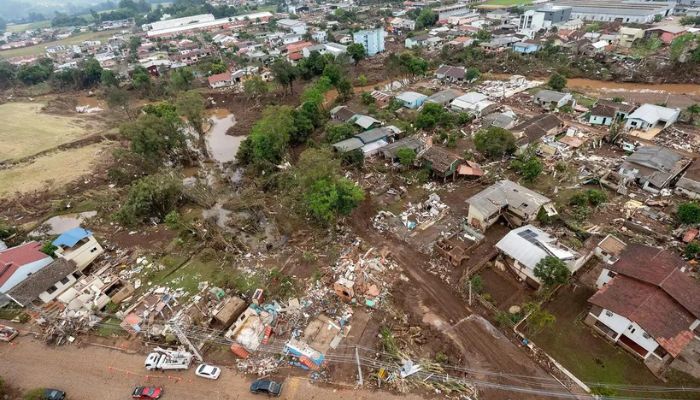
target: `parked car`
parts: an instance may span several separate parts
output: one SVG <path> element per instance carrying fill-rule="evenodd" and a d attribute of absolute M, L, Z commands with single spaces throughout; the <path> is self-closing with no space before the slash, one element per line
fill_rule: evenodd
<path fill-rule="evenodd" d="M 18 331 L 12 327 L 0 324 L 0 341 L 10 342 L 11 341 L 18 335 Z"/>
<path fill-rule="evenodd" d="M 257 394 L 266 394 L 272 396 L 279 396 L 281 392 L 282 385 L 274 381 L 270 380 L 256 380 L 251 384 L 250 389 L 252 393 Z"/>
<path fill-rule="evenodd" d="M 214 380 L 218 379 L 221 373 L 221 369 L 218 367 L 206 364 L 200 364 L 197 368 L 195 372 L 197 376 L 205 378 Z"/>
<path fill-rule="evenodd" d="M 66 397 L 66 393 L 60 390 L 47 388 L 44 392 L 42 399 L 45 400 L 64 400 Z"/>
<path fill-rule="evenodd" d="M 163 388 L 159 387 L 136 387 L 132 393 L 132 398 L 136 399 L 151 400 L 162 398 L 161 397 L 163 393 Z"/>

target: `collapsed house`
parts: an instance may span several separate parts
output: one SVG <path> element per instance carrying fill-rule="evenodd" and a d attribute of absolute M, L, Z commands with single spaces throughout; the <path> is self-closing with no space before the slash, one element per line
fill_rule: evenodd
<path fill-rule="evenodd" d="M 104 250 L 96 240 L 91 231 L 85 229 L 78 227 L 63 233 L 51 243 L 58 248 L 54 252 L 58 257 L 75 262 L 77 269 L 81 271 L 99 256 L 104 253 Z"/>
<path fill-rule="evenodd" d="M 45 267 L 27 277 L 26 279 L 11 289 L 6 294 L 9 298 L 20 306 L 25 307 L 31 304 L 38 299 L 43 303 L 49 302 L 58 296 L 69 287 L 77 281 L 74 275 L 76 268 L 74 262 L 63 259 L 56 259 Z"/>
<path fill-rule="evenodd" d="M 497 243 L 496 247 L 503 256 L 503 262 L 517 275 L 519 279 L 536 289 L 543 284 L 534 272 L 536 265 L 546 257 L 554 257 L 562 261 L 572 274 L 582 267 L 589 258 L 591 254 L 583 256 L 559 242 L 555 237 L 531 225 L 526 225 L 511 231 Z"/>
<path fill-rule="evenodd" d="M 467 219 L 469 224 L 482 231 L 492 225 L 502 216 L 511 226 L 518 226 L 533 221 L 542 209 L 549 217 L 557 214 L 551 199 L 508 180 L 501 180 L 466 200 L 469 206 Z"/>
<path fill-rule="evenodd" d="M 432 146 L 420 155 L 420 158 L 425 165 L 430 168 L 433 175 L 442 178 L 445 182 L 450 175 L 454 181 L 457 174 L 459 165 L 462 161 L 462 158 L 446 150 L 436 146 Z"/>
<path fill-rule="evenodd" d="M 700 283 L 684 273 L 686 262 L 670 251 L 631 243 L 623 251 L 618 261 L 604 268 L 597 282 L 598 290 L 588 301 L 592 307 L 584 320 L 605 338 L 619 345 L 634 355 L 642 359 L 647 367 L 657 374 L 670 366 L 700 379 L 700 360 L 697 356 L 700 352 L 700 299 L 697 295 L 700 291 Z"/>
<path fill-rule="evenodd" d="M 639 131 L 645 131 L 654 130 L 659 131 L 673 124 L 678 118 L 680 114 L 680 110 L 651 104 L 644 104 L 630 114 L 628 116 L 624 127 L 627 129 Z"/>
<path fill-rule="evenodd" d="M 519 145 L 522 146 L 538 142 L 542 137 L 549 136 L 553 136 L 563 131 L 566 125 L 563 121 L 553 114 L 542 114 L 533 117 L 513 127 L 511 131 L 517 140 Z"/>
<path fill-rule="evenodd" d="M 670 186 L 673 181 L 690 165 L 691 160 L 679 153 L 663 147 L 655 146 L 642 146 L 625 160 L 618 170 L 618 174 L 631 181 L 635 181 L 645 190 L 655 193 Z"/>
<path fill-rule="evenodd" d="M 357 134 L 351 138 L 338 142 L 332 145 L 335 150 L 342 153 L 358 150 L 361 150 L 365 157 L 369 157 L 374 155 L 391 142 L 395 136 L 401 133 L 401 130 L 393 125 L 376 128 Z"/>

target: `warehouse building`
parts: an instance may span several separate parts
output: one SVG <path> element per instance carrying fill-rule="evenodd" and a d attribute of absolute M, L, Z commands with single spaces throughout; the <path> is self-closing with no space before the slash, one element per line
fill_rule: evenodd
<path fill-rule="evenodd" d="M 629 23 L 653 23 L 657 14 L 665 17 L 674 13 L 675 3 L 667 2 L 648 2 L 616 0 L 560 0 L 554 3 L 556 6 L 569 6 L 572 8 L 571 15 L 571 19 L 580 19 L 586 21 L 616 22 Z"/>

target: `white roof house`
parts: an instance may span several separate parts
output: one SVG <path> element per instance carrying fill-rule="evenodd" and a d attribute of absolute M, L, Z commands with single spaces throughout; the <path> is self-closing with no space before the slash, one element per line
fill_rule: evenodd
<path fill-rule="evenodd" d="M 526 225 L 511 231 L 503 238 L 496 245 L 500 252 L 514 261 L 512 267 L 521 278 L 534 286 L 538 286 L 542 283 L 534 274 L 535 266 L 543 259 L 548 256 L 557 258 L 564 262 L 572 273 L 576 272 L 584 263 L 576 261 L 581 257 L 578 253 L 558 242 L 556 238 L 545 232 L 531 225 Z"/>
<path fill-rule="evenodd" d="M 678 118 L 680 114 L 680 110 L 651 104 L 644 104 L 629 115 L 625 127 L 625 128 L 646 130 L 654 127 L 663 129 L 674 123 Z"/>
<path fill-rule="evenodd" d="M 494 102 L 490 101 L 486 95 L 476 92 L 470 92 L 454 99 L 451 103 L 451 109 L 458 111 L 468 111 L 480 116 L 482 112 L 489 107 L 495 104 Z"/>

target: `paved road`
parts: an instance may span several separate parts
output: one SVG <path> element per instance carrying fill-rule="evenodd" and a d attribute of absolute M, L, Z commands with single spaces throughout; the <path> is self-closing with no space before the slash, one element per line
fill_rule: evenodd
<path fill-rule="evenodd" d="M 74 346 L 50 347 L 28 337 L 20 337 L 11 344 L 0 343 L 0 376 L 13 385 L 26 390 L 38 387 L 52 387 L 67 391 L 69 400 L 121 400 L 130 398 L 130 391 L 137 385 L 159 385 L 165 388 L 164 399 L 183 400 L 219 400 L 260 399 L 265 397 L 249 394 L 248 388 L 253 378 L 246 377 L 229 370 L 224 370 L 218 381 L 211 381 L 196 377 L 193 370 L 168 373 L 150 373 L 143 368 L 144 357 L 90 345 L 78 349 Z M 396 396 L 383 392 L 342 388 L 319 387 L 302 378 L 290 377 L 285 380 L 282 399 L 378 399 L 389 400 L 421 399 L 417 396 Z"/>

